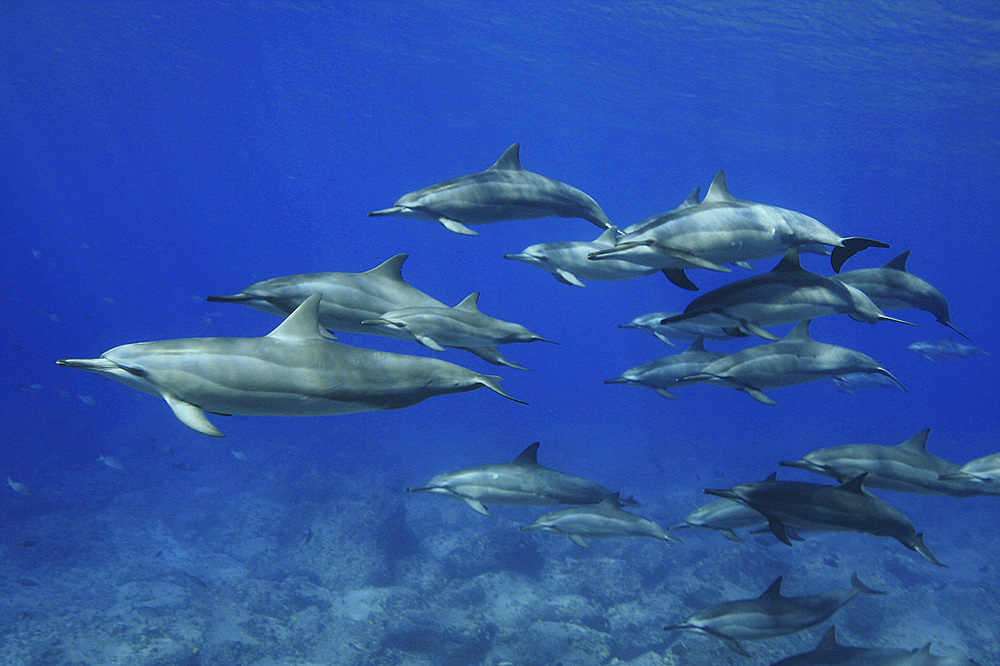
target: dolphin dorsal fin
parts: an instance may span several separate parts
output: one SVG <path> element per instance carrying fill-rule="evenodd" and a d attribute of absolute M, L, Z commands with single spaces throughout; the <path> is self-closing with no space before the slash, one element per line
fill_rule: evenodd
<path fill-rule="evenodd" d="M 916 652 L 916 654 L 926 655 L 930 655 L 931 642 L 927 642 L 921 649 Z"/>
<path fill-rule="evenodd" d="M 771 272 L 801 271 L 800 254 L 798 247 L 793 247 L 788 250 L 782 259 Z"/>
<path fill-rule="evenodd" d="M 405 252 L 394 256 L 388 259 L 376 267 L 365 272 L 365 274 L 372 275 L 380 275 L 385 277 L 402 281 L 401 269 L 404 262 L 409 256 Z"/>
<path fill-rule="evenodd" d="M 803 320 L 796 325 L 784 338 L 785 341 L 798 342 L 811 342 L 812 340 L 809 331 L 811 320 Z"/>
<path fill-rule="evenodd" d="M 832 650 L 839 647 L 836 637 L 836 633 L 835 626 L 832 624 L 822 638 L 816 649 L 817 652 Z"/>
<path fill-rule="evenodd" d="M 597 506 L 612 507 L 617 508 L 620 504 L 620 493 L 616 492 L 605 497 Z"/>
<path fill-rule="evenodd" d="M 907 440 L 897 445 L 898 447 L 920 453 L 926 453 L 927 447 L 927 441 L 930 431 L 930 427 L 919 432 Z"/>
<path fill-rule="evenodd" d="M 523 169 L 519 156 L 520 143 L 513 143 L 488 170 L 519 170 Z"/>
<path fill-rule="evenodd" d="M 911 250 L 906 250 L 884 265 L 883 268 L 898 270 L 907 272 L 906 264 Z"/>
<path fill-rule="evenodd" d="M 678 206 L 677 210 L 681 210 L 699 205 L 701 202 L 700 192 L 701 190 L 700 186 L 694 189 L 682 203 Z"/>
<path fill-rule="evenodd" d="M 864 494 L 864 489 L 863 484 L 869 473 L 865 472 L 840 485 L 837 490 L 860 494 Z"/>
<path fill-rule="evenodd" d="M 304 301 L 280 324 L 265 337 L 274 339 L 299 340 L 324 339 L 319 335 L 318 308 L 321 298 L 320 293 L 314 293 Z"/>
<path fill-rule="evenodd" d="M 765 482 L 772 482 L 776 481 L 776 472 L 772 472 L 765 480 Z"/>
<path fill-rule="evenodd" d="M 737 200 L 731 194 L 728 188 L 725 175 L 724 170 L 720 170 L 716 175 L 711 184 L 708 192 L 705 197 L 704 202 L 732 202 Z"/>
<path fill-rule="evenodd" d="M 537 452 L 540 442 L 535 442 L 524 449 L 516 458 L 512 460 L 511 464 L 523 466 L 537 466 Z"/>
<path fill-rule="evenodd" d="M 619 230 L 619 227 L 615 226 L 611 226 L 602 233 L 594 242 L 600 244 L 611 245 L 611 246 L 615 245 Z"/>
<path fill-rule="evenodd" d="M 703 352 L 707 351 L 704 345 L 704 336 L 700 336 L 694 341 L 687 351 Z"/>
<path fill-rule="evenodd" d="M 453 308 L 474 312 L 479 312 L 478 305 L 478 300 L 480 296 L 479 292 L 472 292 Z"/>
<path fill-rule="evenodd" d="M 781 589 L 783 577 L 779 576 L 759 597 L 759 599 L 763 599 L 774 598 L 774 599 L 781 598 Z"/>

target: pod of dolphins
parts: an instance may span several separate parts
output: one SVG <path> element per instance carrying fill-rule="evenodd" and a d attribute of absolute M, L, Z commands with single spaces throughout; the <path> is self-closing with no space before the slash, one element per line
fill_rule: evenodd
<path fill-rule="evenodd" d="M 583 287 L 585 280 L 629 280 L 661 272 L 678 288 L 698 290 L 687 271 L 699 268 L 723 273 L 752 268 L 748 261 L 783 256 L 773 270 L 729 283 L 695 298 L 683 312 L 656 312 L 621 326 L 647 331 L 666 343 L 692 341 L 687 351 L 639 365 L 606 382 L 647 387 L 672 400 L 676 388 L 701 382 L 741 390 L 763 404 L 776 403 L 763 391 L 828 378 L 853 389 L 891 385 L 907 390 L 891 372 L 862 352 L 813 340 L 808 329 L 814 318 L 845 314 L 861 322 L 911 323 L 885 314 L 885 310 L 920 309 L 967 338 L 952 322 L 947 300 L 936 288 L 907 270 L 908 250 L 881 267 L 840 272 L 846 260 L 863 249 L 890 247 L 880 240 L 842 236 L 803 213 L 734 198 L 720 170 L 702 201 L 698 187 L 676 208 L 619 229 L 591 196 L 567 184 L 524 169 L 515 143 L 487 170 L 447 180 L 403 195 L 390 207 L 367 215 L 411 217 L 435 222 L 458 234 L 477 235 L 472 226 L 509 220 L 554 217 L 585 219 L 603 230 L 595 240 L 535 244 L 504 257 L 549 271 L 560 283 Z M 431 397 L 486 388 L 517 403 L 499 384 L 500 380 L 439 359 L 363 349 L 338 342 L 336 332 L 365 333 L 415 341 L 432 350 L 461 349 L 495 365 L 526 369 L 502 356 L 498 345 L 547 340 L 521 325 L 483 314 L 476 291 L 452 308 L 406 283 L 400 273 L 407 254 L 399 254 L 366 272 L 298 274 L 256 282 L 233 295 L 207 296 L 208 301 L 238 303 L 286 317 L 265 337 L 178 339 L 120 345 L 93 359 L 61 359 L 56 363 L 97 373 L 163 399 L 183 425 L 208 436 L 224 436 L 205 414 L 307 416 L 405 408 Z M 639 504 L 592 481 L 539 465 L 536 442 L 508 463 L 482 465 L 439 474 L 422 486 L 406 490 L 461 499 L 476 512 L 490 517 L 487 505 L 564 506 L 520 529 L 563 534 L 580 547 L 590 547 L 586 539 L 637 536 L 679 542 L 669 531 L 687 527 L 712 528 L 737 541 L 736 529 L 763 527 L 788 546 L 804 532 L 857 532 L 893 538 L 935 565 L 943 566 L 905 515 L 870 493 L 869 488 L 953 496 L 1000 495 L 1000 453 L 959 465 L 928 454 L 926 429 L 897 446 L 858 444 L 825 448 L 779 464 L 831 476 L 839 485 L 777 480 L 774 473 L 763 481 L 704 491 L 717 498 L 669 529 L 624 509 Z M 780 577 L 760 597 L 707 607 L 665 630 L 695 632 L 720 639 L 738 654 L 749 656 L 739 641 L 787 635 L 821 623 L 860 595 L 879 595 L 853 575 L 851 589 L 801 597 L 782 596 Z M 832 626 L 814 651 L 779 662 L 791 664 L 850 663 L 975 663 L 931 656 L 928 646 L 913 652 L 839 645 Z M 931 360 L 987 353 L 951 339 L 909 347 Z M 769 341 L 731 354 L 706 349 L 705 342 L 748 336 Z M 799 253 L 830 254 L 833 278 L 801 268 Z M 792 322 L 795 328 L 781 338 L 767 328 Z"/>

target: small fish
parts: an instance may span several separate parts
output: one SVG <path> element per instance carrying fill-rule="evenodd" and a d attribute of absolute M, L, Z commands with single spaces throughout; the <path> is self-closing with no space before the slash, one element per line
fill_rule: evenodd
<path fill-rule="evenodd" d="M 208 585 L 203 581 L 197 577 L 185 571 L 181 571 L 184 578 L 190 582 L 201 588 L 206 589 L 208 588 Z"/>
<path fill-rule="evenodd" d="M 37 545 L 37 542 L 36 542 L 32 540 L 28 540 L 21 542 L 17 545 L 22 548 L 28 548 L 33 547 Z"/>
<path fill-rule="evenodd" d="M 9 475 L 7 478 L 8 485 L 16 492 L 23 495 L 34 495 L 34 492 L 25 484 L 18 482 L 14 482 Z"/>
<path fill-rule="evenodd" d="M 247 461 L 247 456 L 243 451 L 231 450 L 231 454 L 237 459 L 243 461 Z"/>
<path fill-rule="evenodd" d="M 31 251 L 35 259 L 41 259 L 42 257 L 42 253 L 38 250 L 34 248 L 33 247 Z"/>
<path fill-rule="evenodd" d="M 105 303 L 110 304 L 115 304 L 116 302 L 114 298 L 105 296 L 101 298 Z"/>
<path fill-rule="evenodd" d="M 313 537 L 314 533 L 311 527 L 309 527 L 308 530 L 307 534 L 303 542 L 303 546 L 309 543 Z"/>
<path fill-rule="evenodd" d="M 97 461 L 104 463 L 107 466 L 113 469 L 123 471 L 125 469 L 122 463 L 118 458 L 111 456 L 104 456 L 103 454 L 99 454 Z"/>
<path fill-rule="evenodd" d="M 172 464 L 172 468 L 176 470 L 188 472 L 194 472 L 195 468 L 187 462 L 176 462 Z"/>
<path fill-rule="evenodd" d="M 92 397 L 88 395 L 83 395 L 81 394 L 77 396 L 80 400 L 80 401 L 89 406 L 95 406 L 96 402 Z"/>
<path fill-rule="evenodd" d="M 33 587 L 39 585 L 36 581 L 29 579 L 23 578 L 18 580 L 18 583 L 24 586 L 29 587 Z"/>

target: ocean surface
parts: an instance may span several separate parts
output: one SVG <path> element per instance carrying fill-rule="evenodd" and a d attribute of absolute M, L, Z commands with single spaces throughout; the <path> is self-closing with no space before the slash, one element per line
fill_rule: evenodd
<path fill-rule="evenodd" d="M 907 514 L 946 569 L 934 566 L 892 539 L 849 533 L 817 533 L 789 548 L 768 532 L 736 542 L 702 529 L 678 532 L 682 545 L 637 538 L 592 540 L 589 551 L 558 535 L 518 530 L 552 508 L 491 506 L 492 520 L 449 498 L 404 492 L 449 469 L 509 461 L 536 440 L 541 464 L 599 482 L 643 503 L 632 511 L 668 527 L 711 498 L 702 492 L 766 478 L 833 481 L 776 465 L 818 448 L 850 443 L 897 444 L 930 427 L 929 452 L 959 464 L 1000 450 L 997 249 L 1000 239 L 1000 10 L 995 2 L 379 2 L 39 2 L 0 2 L 0 230 L 0 393 L 0 477 L 14 481 L 0 492 L 0 654 L 5 664 L 767 664 L 814 648 L 832 623 L 842 644 L 916 649 L 931 641 L 933 653 L 1000 665 L 1000 498 L 875 493 Z M 778 405 L 762 405 L 743 392 L 706 384 L 680 388 L 670 401 L 648 389 L 604 384 L 633 366 L 685 349 L 618 326 L 647 312 L 683 310 L 693 296 L 660 275 L 577 287 L 503 256 L 540 242 L 596 239 L 600 230 L 582 219 L 546 218 L 480 225 L 472 238 L 423 220 L 366 216 L 414 189 L 487 168 L 516 141 L 524 167 L 586 191 L 622 227 L 675 207 L 724 168 L 733 196 L 807 213 L 839 233 L 889 242 L 851 257 L 844 270 L 879 266 L 910 249 L 909 269 L 947 295 L 954 323 L 990 354 L 930 363 L 905 347 L 952 333 L 924 311 L 891 312 L 920 326 L 825 317 L 812 324 L 814 338 L 865 352 L 887 367 L 909 389 L 842 392 L 826 381 L 768 391 Z M 272 314 L 204 299 L 284 274 L 367 271 L 400 252 L 406 282 L 451 306 L 477 291 L 481 310 L 559 343 L 505 344 L 503 354 L 532 371 L 496 367 L 460 350 L 435 352 L 414 342 L 344 333 L 348 345 L 441 358 L 502 380 L 519 405 L 488 390 L 441 396 L 401 410 L 318 417 L 210 416 L 227 438 L 213 440 L 183 426 L 159 398 L 54 363 L 58 358 L 95 358 L 119 344 L 173 338 L 265 335 L 281 321 Z M 790 596 L 848 588 L 853 572 L 882 596 L 859 598 L 822 625 L 785 637 L 745 642 L 747 659 L 709 636 L 662 631 L 708 605 L 758 596 L 780 575 Z M 703 292 L 753 273 L 688 271 Z M 708 349 L 733 352 L 763 340 L 708 341 Z M 804 267 L 830 276 L 828 259 L 804 254 Z M 752 261 L 758 273 L 777 264 L 777 257 Z"/>

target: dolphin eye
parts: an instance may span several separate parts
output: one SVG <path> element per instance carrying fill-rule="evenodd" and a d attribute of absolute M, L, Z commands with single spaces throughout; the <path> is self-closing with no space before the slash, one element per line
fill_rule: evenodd
<path fill-rule="evenodd" d="M 144 369 L 136 367 L 123 367 L 128 373 L 134 376 L 141 378 L 145 378 L 148 373 Z"/>

